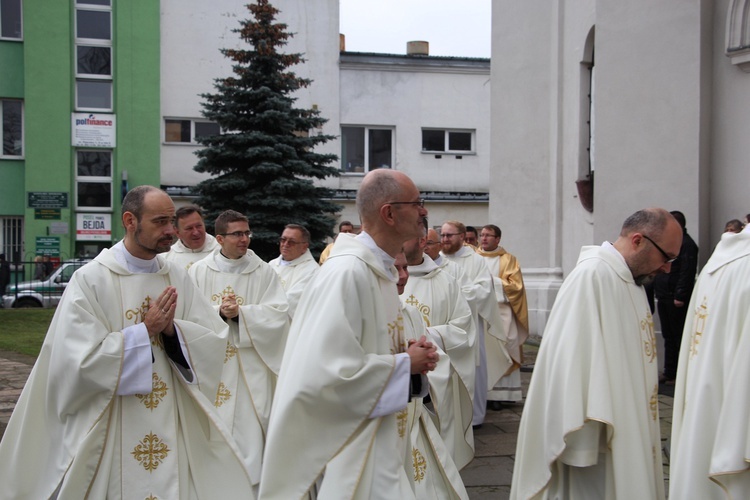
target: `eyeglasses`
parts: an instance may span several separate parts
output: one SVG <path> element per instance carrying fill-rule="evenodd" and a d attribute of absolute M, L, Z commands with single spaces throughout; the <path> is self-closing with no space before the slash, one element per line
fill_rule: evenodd
<path fill-rule="evenodd" d="M 430 240 L 426 240 L 426 245 L 429 246 L 436 245 L 440 243 L 435 241 Z"/>
<path fill-rule="evenodd" d="M 226 233 L 221 233 L 218 235 L 223 236 L 231 236 L 238 239 L 242 237 L 252 238 L 253 233 L 250 231 L 234 231 L 236 232 Z"/>
<path fill-rule="evenodd" d="M 493 233 L 481 233 L 480 236 L 480 238 L 499 238 Z"/>
<path fill-rule="evenodd" d="M 291 246 L 294 246 L 298 244 L 304 243 L 306 242 L 296 241 L 292 239 L 282 237 L 278 240 L 280 245 L 287 244 Z"/>
<path fill-rule="evenodd" d="M 458 235 L 464 234 L 466 233 L 442 233 L 440 236 L 442 240 L 442 238 L 451 238 Z"/>
<path fill-rule="evenodd" d="M 654 246 L 662 255 L 665 259 L 665 263 L 671 263 L 675 261 L 678 257 L 670 257 L 656 242 L 646 235 L 642 234 L 643 237 L 654 245 Z"/>
<path fill-rule="evenodd" d="M 397 205 L 415 205 L 421 207 L 419 208 L 424 208 L 425 203 L 425 199 L 421 198 L 419 200 L 415 201 L 398 201 L 388 202 L 384 204 Z"/>

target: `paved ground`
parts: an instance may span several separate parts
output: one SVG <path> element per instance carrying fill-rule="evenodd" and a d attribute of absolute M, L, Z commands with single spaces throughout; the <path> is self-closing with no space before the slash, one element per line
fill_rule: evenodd
<path fill-rule="evenodd" d="M 513 468 L 517 433 L 523 408 L 523 403 L 512 405 L 506 405 L 499 411 L 488 410 L 484 425 L 475 432 L 475 441 L 476 453 L 475 458 L 461 473 L 470 496 L 471 500 L 500 500 L 509 498 L 509 494 Z M 0 351 L 0 436 L 2 436 L 13 409 L 31 369 L 34 359 L 29 357 Z M 671 429 L 672 399 L 669 387 L 661 387 L 660 402 L 660 413 L 663 444 L 666 444 Z M 535 349 L 527 349 L 527 360 L 529 364 L 521 374 L 525 395 L 531 375 L 529 369 L 535 354 Z M 668 458 L 665 453 L 665 479 L 668 475 Z"/>

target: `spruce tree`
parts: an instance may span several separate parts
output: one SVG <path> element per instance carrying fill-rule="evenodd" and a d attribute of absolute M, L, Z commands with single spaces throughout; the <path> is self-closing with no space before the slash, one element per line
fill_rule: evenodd
<path fill-rule="evenodd" d="M 335 222 L 333 215 L 342 208 L 326 200 L 332 198 L 332 190 L 314 185 L 314 180 L 338 175 L 338 170 L 330 164 L 338 159 L 336 155 L 315 153 L 314 148 L 335 138 L 329 135 L 307 133 L 321 127 L 326 121 L 317 109 L 300 109 L 293 107 L 296 99 L 291 95 L 297 90 L 310 85 L 311 80 L 298 77 L 287 68 L 305 61 L 299 53 L 289 54 L 278 52 L 292 35 L 287 30 L 287 25 L 274 21 L 279 11 L 265 0 L 247 6 L 253 18 L 240 21 L 240 28 L 235 30 L 253 49 L 222 49 L 220 53 L 233 61 L 233 76 L 215 79 L 216 94 L 201 94 L 204 116 L 221 126 L 221 134 L 197 139 L 205 148 L 196 152 L 200 162 L 193 168 L 212 175 L 197 185 L 198 203 L 206 210 L 206 225 L 211 227 L 217 215 L 228 208 L 247 215 L 253 235 L 251 247 L 264 261 L 279 255 L 278 239 L 286 224 L 293 223 L 304 225 L 311 233 L 310 249 L 317 254 L 325 245 L 322 239 L 332 235 Z"/>

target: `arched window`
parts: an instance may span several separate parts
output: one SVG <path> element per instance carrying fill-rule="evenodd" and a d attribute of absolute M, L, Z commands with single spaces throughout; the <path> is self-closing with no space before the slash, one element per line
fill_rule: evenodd
<path fill-rule="evenodd" d="M 736 65 L 745 72 L 750 72 L 750 2 L 747 0 L 731 0 L 728 8 L 726 28 L 726 47 L 725 54 L 729 57 L 732 64 Z"/>
<path fill-rule="evenodd" d="M 579 174 L 576 183 L 580 202 L 587 211 L 593 212 L 594 177 L 595 166 L 594 159 L 595 135 L 594 118 L 595 98 L 594 91 L 595 71 L 594 52 L 595 29 L 593 26 L 587 36 L 581 61 L 580 80 L 580 90 L 579 145 Z"/>

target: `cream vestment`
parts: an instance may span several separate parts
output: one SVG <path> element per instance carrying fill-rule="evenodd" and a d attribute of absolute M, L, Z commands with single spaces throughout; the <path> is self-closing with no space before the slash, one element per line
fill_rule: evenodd
<path fill-rule="evenodd" d="M 214 402 L 218 411 L 231 430 L 242 452 L 253 482 L 257 484 L 260 480 L 262 457 L 274 392 L 288 333 L 288 304 L 277 275 L 269 266 L 250 250 L 241 259 L 228 259 L 222 255 L 220 247 L 206 258 L 196 263 L 190 268 L 189 273 L 199 289 L 213 306 L 217 317 L 223 296 L 234 293 L 239 307 L 239 315 L 236 319 L 228 319 L 229 335 L 221 383 Z"/>
<path fill-rule="evenodd" d="M 658 384 L 656 344 L 651 313 L 643 288 L 635 284 L 632 274 L 621 255 L 608 242 L 601 247 L 589 246 L 582 249 L 577 265 L 563 283 L 549 317 L 535 366 L 520 425 L 511 493 L 511 499 L 545 498 L 664 499 L 664 488 L 658 410 Z"/>
<path fill-rule="evenodd" d="M 299 257 L 289 262 L 284 261 L 280 256 L 268 262 L 271 267 L 279 276 L 283 288 L 286 294 L 289 305 L 289 316 L 293 317 L 302 294 L 305 289 L 314 276 L 319 270 L 319 265 L 314 259 L 310 251 L 308 250 Z"/>
<path fill-rule="evenodd" d="M 204 258 L 218 248 L 219 245 L 214 236 L 206 234 L 204 245 L 200 249 L 194 250 L 187 247 L 178 239 L 172 246 L 169 252 L 164 254 L 165 259 L 176 264 L 186 270 L 190 268 L 194 263 Z"/>
<path fill-rule="evenodd" d="M 432 393 L 431 397 L 436 414 L 436 424 L 459 469 L 464 467 L 474 458 L 474 442 L 472 426 L 474 384 L 476 369 L 475 357 L 476 330 L 470 307 L 462 294 L 459 284 L 454 277 L 436 265 L 429 256 L 425 255 L 422 264 L 408 267 L 410 277 L 401 298 L 403 302 L 419 311 L 429 329 L 430 340 L 446 353 L 450 361 L 449 377 L 442 382 L 446 386 L 438 395 Z M 428 378 L 437 385 L 442 375 L 435 371 L 428 373 Z"/>
<path fill-rule="evenodd" d="M 750 497 L 750 393 L 747 388 L 750 378 L 750 267 L 750 225 L 739 234 L 725 233 L 700 275 L 690 301 L 679 359 L 673 411 L 669 499 L 741 499 Z"/>
<path fill-rule="evenodd" d="M 185 273 L 158 256 L 152 262 L 155 273 L 133 273 L 118 258 L 122 243 L 105 250 L 73 275 L 53 318 L 39 356 L 0 445 L 0 498 L 49 498 L 55 494 L 59 499 L 103 498 L 252 498 L 251 483 L 233 438 L 213 407 L 226 349 L 227 331 Z M 174 323 L 190 370 L 179 368 L 165 353 L 160 335 L 150 342 L 142 321 L 151 303 L 170 284 L 179 291 Z"/>

